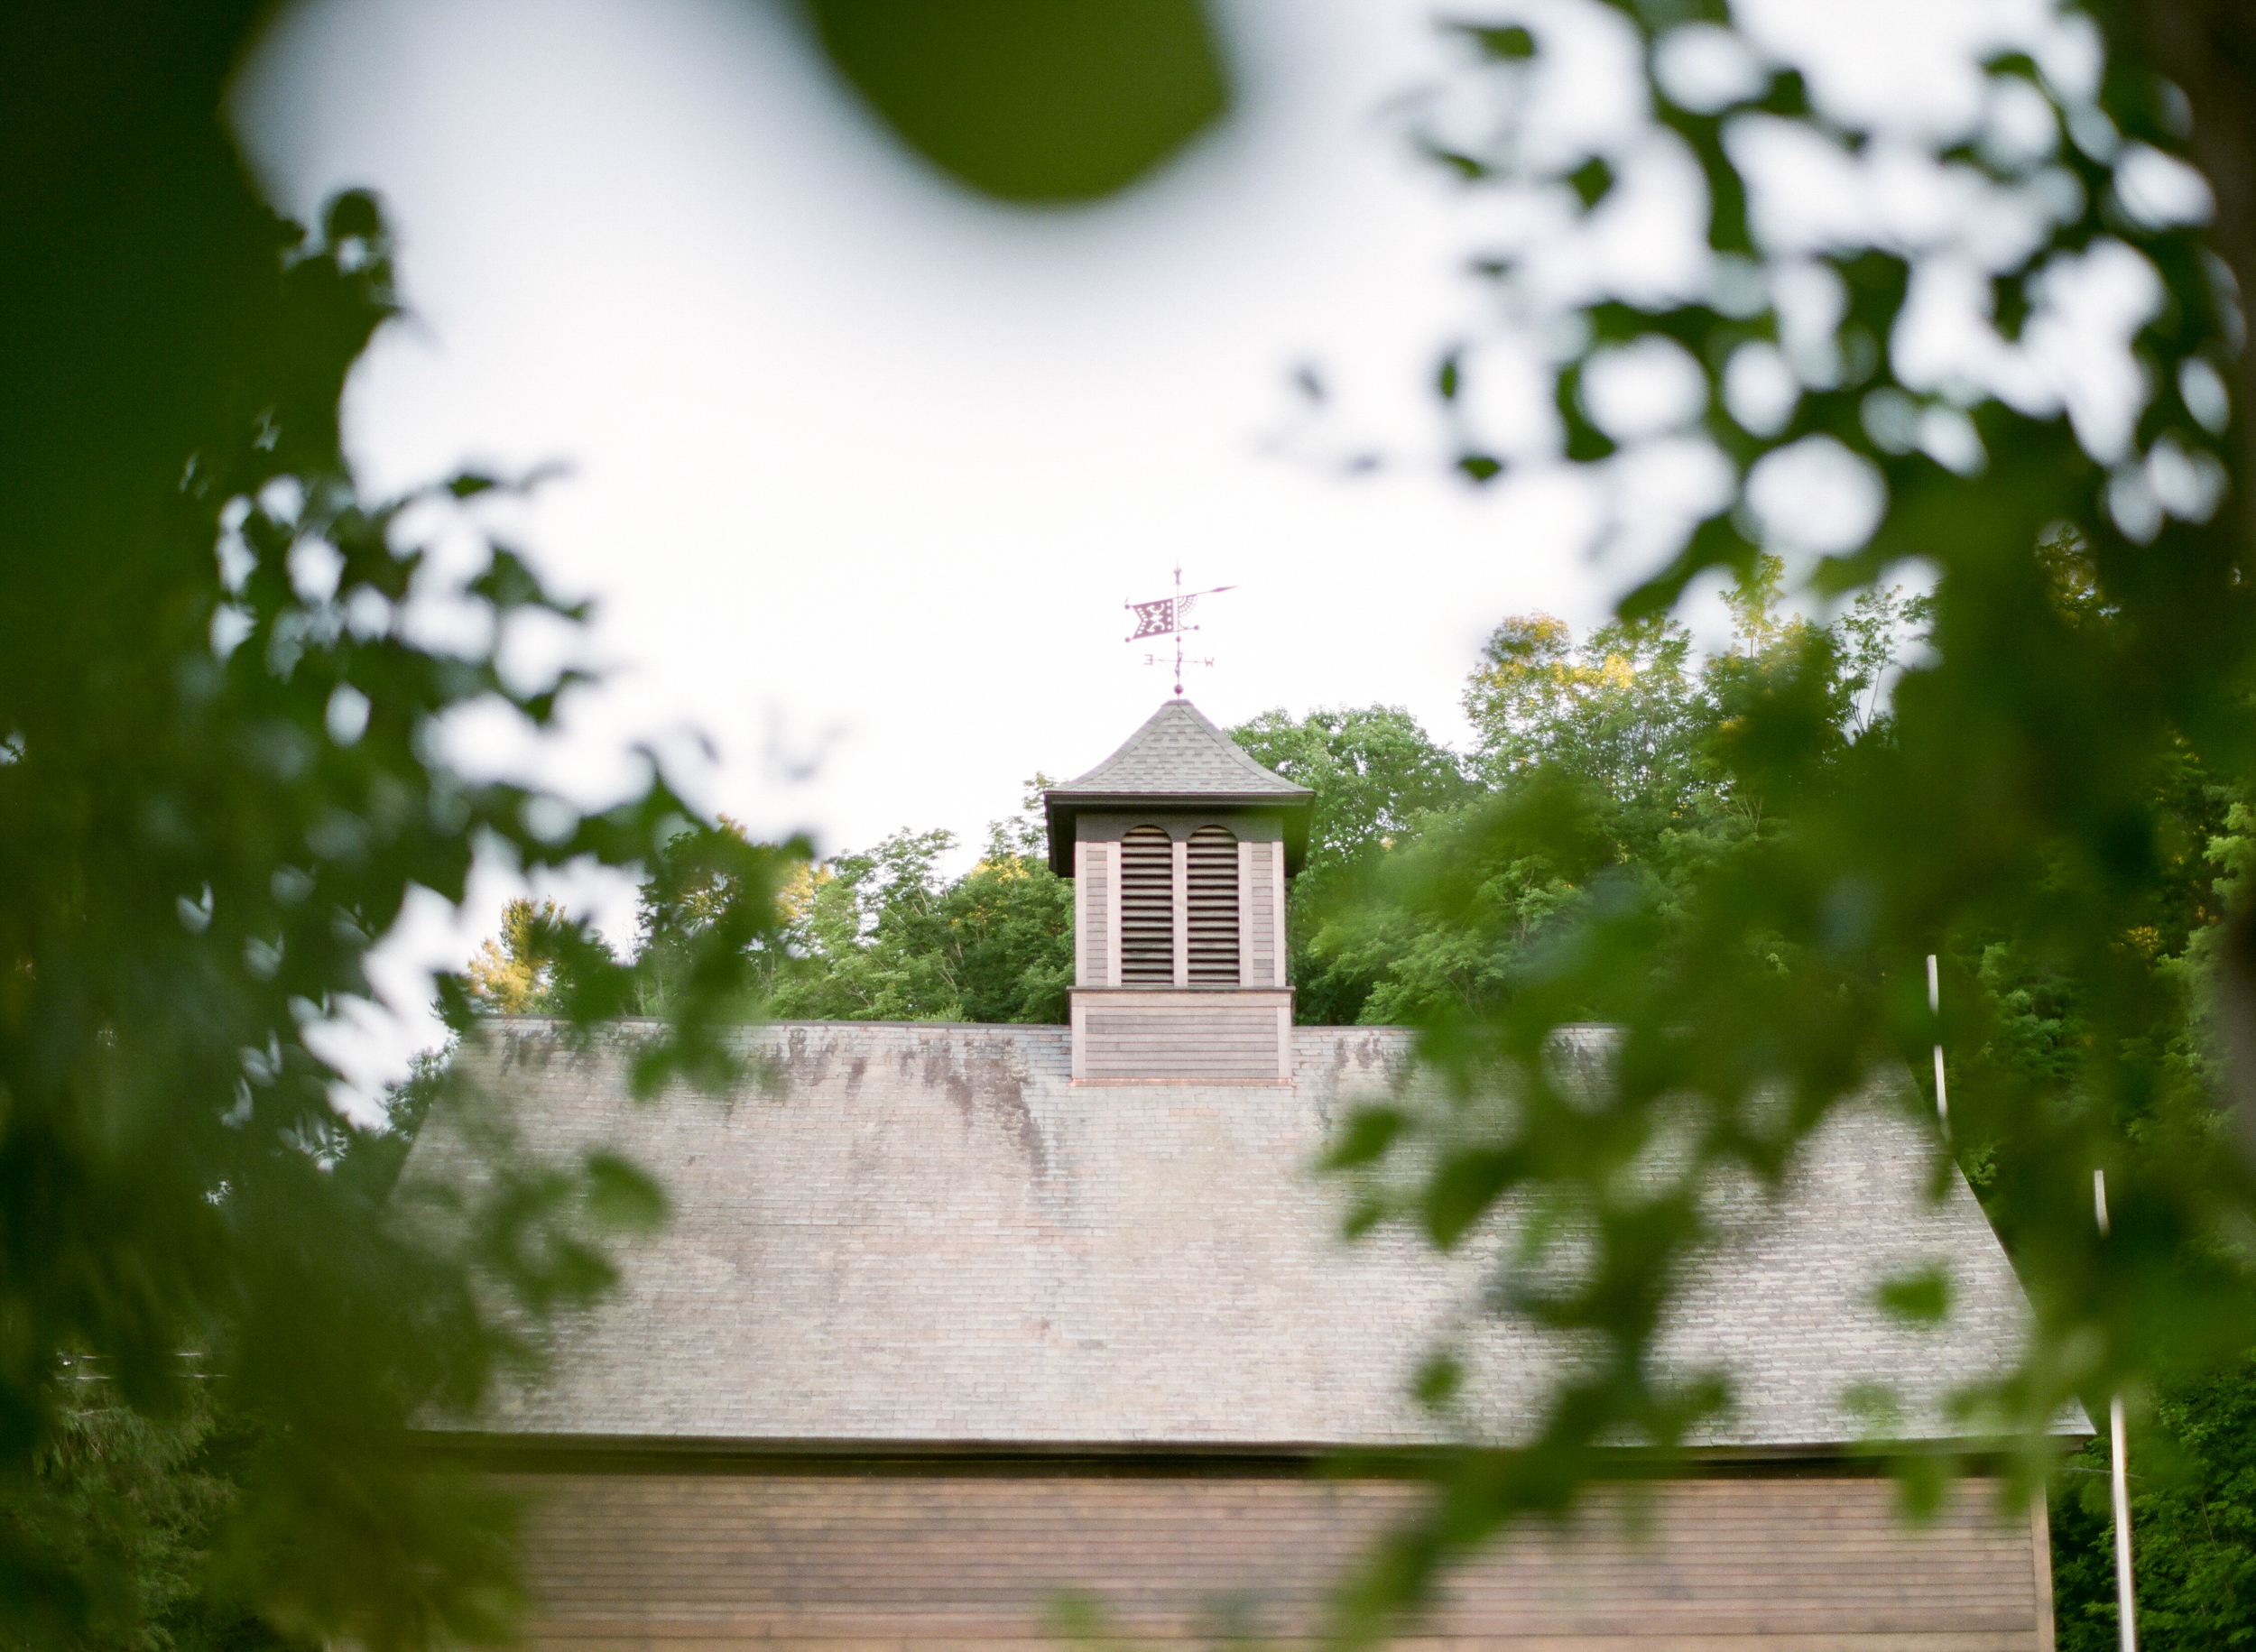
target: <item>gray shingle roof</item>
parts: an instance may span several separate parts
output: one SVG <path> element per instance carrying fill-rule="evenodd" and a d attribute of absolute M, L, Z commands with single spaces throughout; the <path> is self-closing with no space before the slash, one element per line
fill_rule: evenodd
<path fill-rule="evenodd" d="M 1185 698 L 1168 699 L 1118 750 L 1086 773 L 1054 789 L 1047 795 L 1062 798 L 1148 797 L 1262 798 L 1286 804 L 1305 803 L 1313 793 L 1262 766 Z"/>
<path fill-rule="evenodd" d="M 539 1155 L 620 1148 L 663 1180 L 677 1212 L 667 1232 L 627 1247 L 620 1293 L 560 1329 L 550 1382 L 508 1396 L 484 1426 L 516 1436 L 775 1444 L 833 1442 L 1267 1447 L 1409 1444 L 1443 1437 L 1405 1397 L 1419 1361 L 1451 1327 L 1470 1328 L 1474 1431 L 1496 1439 L 1525 1435 L 1558 1352 L 1532 1329 L 1497 1321 L 1481 1308 L 1484 1255 L 1438 1258 L 1405 1232 L 1347 1246 L 1337 1238 L 1343 1192 L 1308 1167 L 1357 1094 L 1380 1094 L 1407 1055 L 1406 1035 L 1381 1029 L 1297 1029 L 1294 1086 L 1074 1088 L 1065 1029 L 812 1022 L 748 1029 L 765 1077 L 720 1103 L 686 1095 L 646 1107 L 626 1097 L 632 1023 L 578 1050 L 541 1020 L 498 1021 L 463 1057 Z M 1841 1112 L 1779 1199 L 1751 1186 L 1716 1190 L 1727 1241 L 1681 1300 L 1662 1352 L 1669 1369 L 1729 1368 L 1741 1402 L 1708 1443 L 1739 1447 L 1834 1444 L 1861 1435 L 1845 1398 L 1862 1383 L 1894 1384 L 1908 1434 L 1942 1435 L 1945 1395 L 2003 1369 L 2017 1349 L 2027 1308 L 1999 1245 L 1963 1182 L 1929 1204 L 1926 1140 L 1900 1109 L 1877 1103 Z M 1942 1327 L 1906 1327 L 1874 1305 L 1880 1280 L 1931 1260 L 1954 1276 L 1954 1315 Z M 425 1127 L 402 1185 L 471 1168 L 470 1135 L 443 1112 Z"/>

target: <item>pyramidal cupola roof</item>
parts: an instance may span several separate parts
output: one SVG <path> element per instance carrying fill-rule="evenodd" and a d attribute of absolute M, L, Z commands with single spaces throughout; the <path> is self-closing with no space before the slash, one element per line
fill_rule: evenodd
<path fill-rule="evenodd" d="M 1069 876 L 1076 817 L 1082 809 L 1107 806 L 1253 806 L 1286 811 L 1288 863 L 1296 869 L 1306 837 L 1306 819 L 1314 793 L 1261 765 L 1185 698 L 1168 700 L 1110 756 L 1085 773 L 1045 792 L 1052 867 Z"/>
<path fill-rule="evenodd" d="M 1170 699 L 1115 752 L 1087 772 L 1052 789 L 1048 796 L 1077 800 L 1177 798 L 1291 803 L 1308 800 L 1314 794 L 1262 766 L 1186 699 Z"/>

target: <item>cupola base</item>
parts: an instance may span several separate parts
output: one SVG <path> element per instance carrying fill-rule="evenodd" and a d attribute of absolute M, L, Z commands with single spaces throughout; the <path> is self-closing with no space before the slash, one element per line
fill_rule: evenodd
<path fill-rule="evenodd" d="M 1078 988 L 1071 992 L 1072 1078 L 1077 1084 L 1194 1084 L 1289 1086 L 1292 1084 L 1292 988 Z"/>

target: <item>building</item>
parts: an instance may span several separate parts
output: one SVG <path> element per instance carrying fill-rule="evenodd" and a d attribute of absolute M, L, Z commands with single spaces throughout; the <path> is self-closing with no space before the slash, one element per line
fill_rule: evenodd
<path fill-rule="evenodd" d="M 1438 1260 L 1405 1236 L 1343 1244 L 1337 1195 L 1308 1166 L 1345 1109 L 1404 1076 L 1406 1034 L 1291 1025 L 1282 895 L 1306 844 L 1308 794 L 1254 764 L 1186 701 L 1172 700 L 1105 762 L 1048 796 L 1053 864 L 1077 880 L 1077 985 L 1070 1028 L 829 1023 L 750 1029 L 760 1076 L 729 1099 L 629 1103 L 621 1074 L 633 1025 L 577 1047 L 541 1020 L 503 1020 L 467 1055 L 538 1152 L 618 1145 L 664 1179 L 677 1208 L 670 1231 L 630 1251 L 622 1293 L 561 1333 L 552 1382 L 506 1398 L 469 1440 L 532 1496 L 533 1646 L 615 1652 L 664 1646 L 1004 1648 L 1052 1644 L 1061 1601 L 1096 1601 L 1136 1644 L 1310 1636 L 1343 1570 L 1419 1492 L 1401 1481 L 1325 1472 L 1343 1448 L 1429 1448 L 1446 1436 L 1405 1395 L 1411 1372 L 1439 1336 L 1462 1329 L 1473 1353 L 1475 1430 L 1508 1442 L 1533 1416 L 1549 1355 L 1535 1335 L 1483 1313 L 1475 1260 Z M 2050 1652 L 2049 1577 L 2042 1508 L 2005 1519 L 1979 1494 L 1916 1534 L 1892 1518 L 1892 1487 L 1859 1463 L 1855 1388 L 1892 1383 L 1911 1434 L 1943 1436 L 1942 1396 L 2011 1360 L 2027 1309 L 1999 1245 L 1964 1185 L 1930 1204 L 1925 1141 L 1900 1110 L 1875 1105 L 1841 1114 L 1780 1198 L 1725 1189 L 1731 1241 L 1705 1267 L 1671 1323 L 1668 1359 L 1733 1371 L 1740 1402 L 1684 1477 L 1659 1488 L 1642 1538 L 1605 1519 L 1521 1536 L 1462 1570 L 1414 1645 L 1902 1652 Z M 1879 1280 L 1928 1260 L 1948 1265 L 1958 1307 L 1946 1328 L 1907 1329 L 1873 1306 Z M 407 1175 L 465 1149 L 443 1118 L 426 1130 Z"/>

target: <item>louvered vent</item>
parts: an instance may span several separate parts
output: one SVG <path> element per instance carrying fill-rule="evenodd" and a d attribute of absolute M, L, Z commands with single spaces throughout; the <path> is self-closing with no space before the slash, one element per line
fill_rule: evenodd
<path fill-rule="evenodd" d="M 1121 984 L 1169 986 L 1174 983 L 1174 886 L 1172 842 L 1165 831 L 1154 826 L 1137 826 L 1124 833 L 1121 846 Z"/>
<path fill-rule="evenodd" d="M 1220 826 L 1198 827 L 1188 844 L 1188 954 L 1189 983 L 1195 986 L 1236 986 L 1240 983 L 1239 952 L 1238 844 L 1234 835 Z"/>

